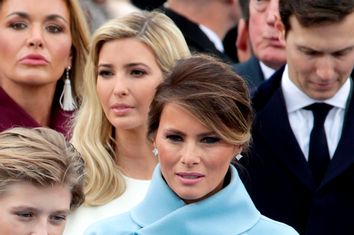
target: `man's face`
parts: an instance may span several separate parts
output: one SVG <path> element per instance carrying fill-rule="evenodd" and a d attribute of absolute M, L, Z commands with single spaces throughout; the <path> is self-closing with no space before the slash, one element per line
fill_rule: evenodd
<path fill-rule="evenodd" d="M 252 47 L 254 53 L 257 58 L 268 66 L 277 69 L 286 62 L 286 57 L 284 45 L 280 42 L 279 37 L 278 31 L 276 28 L 276 16 L 280 17 L 279 16 L 279 0 L 250 0 L 250 4 L 249 7 L 250 11 L 249 26 L 249 34 L 250 40 Z"/>
<path fill-rule="evenodd" d="M 314 99 L 323 100 L 333 97 L 336 93 L 347 80 L 354 66 L 354 31 L 351 29 L 354 21 L 354 13 L 352 13 L 340 22 L 322 24 L 317 26 L 305 27 L 301 26 L 295 16 L 290 16 L 290 30 L 287 32 L 285 40 L 286 46 L 287 61 L 289 68 L 289 77 L 305 94 Z"/>

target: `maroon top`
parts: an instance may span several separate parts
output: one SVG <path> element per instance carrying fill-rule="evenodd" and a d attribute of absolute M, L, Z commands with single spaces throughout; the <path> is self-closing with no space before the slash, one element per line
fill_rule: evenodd
<path fill-rule="evenodd" d="M 8 129 L 12 127 L 40 127 L 41 125 L 36 121 L 23 109 L 0 87 L 0 131 Z M 74 112 L 68 112 L 64 111 L 60 108 L 59 101 L 53 103 L 50 123 L 49 127 L 55 130 L 64 134 L 68 139 L 69 135 L 69 125 L 68 123 Z"/>

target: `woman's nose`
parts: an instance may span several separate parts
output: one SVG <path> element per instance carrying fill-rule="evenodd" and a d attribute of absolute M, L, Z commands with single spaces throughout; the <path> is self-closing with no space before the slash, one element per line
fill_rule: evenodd
<path fill-rule="evenodd" d="M 128 95 L 129 93 L 128 85 L 126 79 L 117 77 L 115 79 L 114 90 L 114 94 L 115 96 L 122 97 Z"/>
<path fill-rule="evenodd" d="M 39 48 L 43 47 L 43 37 L 41 29 L 38 27 L 33 26 L 30 32 L 28 40 L 28 46 L 30 47 Z"/>
<path fill-rule="evenodd" d="M 191 143 L 186 144 L 186 145 L 181 153 L 181 160 L 182 164 L 184 164 L 188 166 L 191 166 L 199 164 L 201 155 L 200 157 L 201 152 L 196 144 L 192 143 Z"/>

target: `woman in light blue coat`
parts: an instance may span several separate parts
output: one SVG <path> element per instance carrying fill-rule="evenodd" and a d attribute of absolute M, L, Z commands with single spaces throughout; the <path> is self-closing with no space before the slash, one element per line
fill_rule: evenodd
<path fill-rule="evenodd" d="M 230 164 L 233 159 L 237 161 L 242 150 L 246 147 L 250 137 L 250 130 L 253 116 L 247 87 L 244 81 L 232 71 L 229 66 L 210 57 L 204 56 L 194 56 L 190 58 L 179 61 L 169 76 L 158 88 L 149 113 L 149 129 L 148 134 L 155 147 L 153 152 L 159 159 L 160 163 L 155 169 L 149 190 L 143 202 L 129 212 L 97 223 L 88 229 L 86 235 L 131 235 L 135 234 L 144 235 L 234 235 L 238 234 L 257 235 L 294 235 L 298 234 L 294 229 L 286 225 L 263 216 L 255 207 L 243 185 L 238 175 L 236 168 Z"/>

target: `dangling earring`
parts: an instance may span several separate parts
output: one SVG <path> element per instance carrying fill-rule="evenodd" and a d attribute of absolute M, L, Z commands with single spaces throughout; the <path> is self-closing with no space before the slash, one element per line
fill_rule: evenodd
<path fill-rule="evenodd" d="M 155 146 L 152 151 L 152 152 L 154 156 L 154 157 L 158 157 L 158 150 Z"/>
<path fill-rule="evenodd" d="M 60 97 L 60 104 L 61 108 L 65 111 L 72 111 L 76 109 L 77 107 L 76 101 L 75 100 L 72 94 L 72 90 L 71 85 L 70 76 L 69 76 L 71 68 L 72 67 L 68 66 L 65 71 L 65 78 L 64 85 L 62 93 Z"/>
<path fill-rule="evenodd" d="M 237 161 L 238 161 L 243 157 L 240 153 L 234 156 Z"/>

